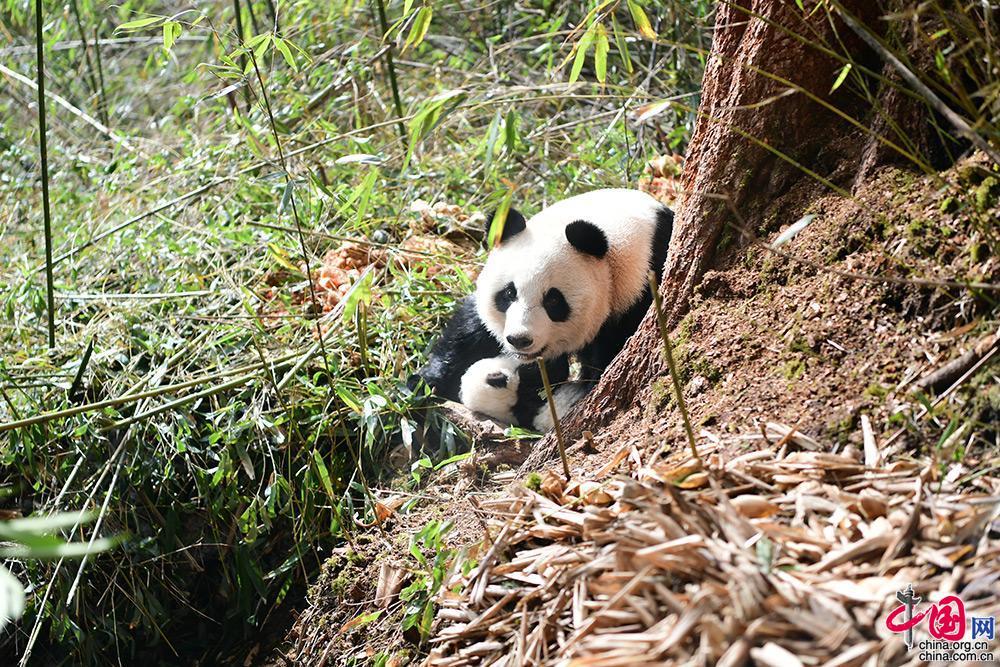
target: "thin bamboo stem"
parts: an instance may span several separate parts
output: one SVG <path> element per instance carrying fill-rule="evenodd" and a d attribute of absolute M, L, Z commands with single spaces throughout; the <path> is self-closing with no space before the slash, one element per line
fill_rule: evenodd
<path fill-rule="evenodd" d="M 36 82 L 38 97 L 39 148 L 40 152 L 45 251 L 48 345 L 51 350 L 55 347 L 55 305 L 52 255 L 53 251 L 49 191 L 48 162 L 47 147 L 46 102 L 44 86 L 44 65 L 42 0 L 35 0 L 36 56 Z"/>
<path fill-rule="evenodd" d="M 567 482 L 571 479 L 571 474 L 568 462 L 562 431 L 554 401 L 553 393 L 543 357 L 537 357 L 536 361 L 539 367 L 556 436 L 557 443 Z"/>
<path fill-rule="evenodd" d="M 685 430 L 693 458 L 702 463 L 697 447 L 695 438 L 684 399 L 679 375 L 673 355 L 666 324 L 666 320 L 662 310 L 661 299 L 654 272 L 650 271 L 647 276 L 654 303 L 656 317 L 660 334 L 663 342 L 665 354 L 678 406 L 680 410 Z"/>
<path fill-rule="evenodd" d="M 397 126 L 402 144 L 406 149 L 408 142 L 408 138 L 405 126 L 401 120 L 404 115 L 399 92 L 393 56 L 393 47 L 392 43 L 387 42 L 384 56 L 396 115 L 400 119 Z M 384 0 L 375 0 L 380 27 L 383 40 L 389 31 L 388 23 L 385 9 Z"/>

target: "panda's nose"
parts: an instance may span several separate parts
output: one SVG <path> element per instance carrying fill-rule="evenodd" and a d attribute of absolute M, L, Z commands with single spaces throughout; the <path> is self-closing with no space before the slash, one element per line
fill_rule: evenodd
<path fill-rule="evenodd" d="M 523 350 L 531 347 L 533 340 L 531 337 L 524 335 L 520 335 L 516 336 L 512 335 L 508 335 L 506 339 L 516 350 Z"/>

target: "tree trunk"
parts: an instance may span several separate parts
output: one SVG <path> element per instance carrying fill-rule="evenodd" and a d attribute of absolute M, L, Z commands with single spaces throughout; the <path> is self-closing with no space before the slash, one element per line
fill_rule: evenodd
<path fill-rule="evenodd" d="M 718 4 L 711 54 L 705 71 L 698 119 L 687 154 L 682 181 L 685 192 L 678 211 L 661 288 L 668 327 L 674 328 L 685 314 L 697 283 L 716 257 L 726 224 L 733 222 L 732 209 L 755 232 L 763 229 L 763 215 L 771 203 L 806 173 L 799 164 L 816 171 L 819 152 L 850 129 L 843 119 L 809 97 L 809 93 L 858 118 L 865 113 L 866 102 L 843 85 L 831 95 L 831 88 L 843 63 L 815 46 L 818 42 L 841 54 L 845 46 L 855 62 L 869 63 L 872 59 L 852 33 L 813 2 L 805 2 L 805 12 L 792 0 L 737 0 Z M 565 437 L 576 438 L 585 430 L 594 430 L 633 407 L 642 391 L 665 372 L 657 326 L 651 311 L 595 388 L 563 422 Z M 842 5 L 866 25 L 874 25 L 879 9 L 869 0 L 845 0 Z M 543 440 L 524 466 L 535 469 L 553 453 L 554 443 L 551 433 Z"/>

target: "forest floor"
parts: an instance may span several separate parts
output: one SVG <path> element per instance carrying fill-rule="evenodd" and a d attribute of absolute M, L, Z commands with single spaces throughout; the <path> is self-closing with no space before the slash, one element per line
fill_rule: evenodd
<path fill-rule="evenodd" d="M 691 456 L 668 377 L 653 383 L 634 410 L 616 423 L 568 447 L 571 481 L 564 480 L 558 460 L 540 471 L 516 470 L 531 444 L 520 441 L 478 442 L 470 457 L 430 473 L 414 496 L 397 481 L 374 491 L 382 504 L 381 522 L 334 553 L 281 646 L 258 657 L 272 665 L 424 664 L 626 664 L 697 660 L 702 664 L 861 665 L 914 663 L 917 658 L 883 622 L 908 583 L 929 604 L 961 589 L 969 616 L 1000 615 L 1000 474 L 997 304 L 986 293 L 936 283 L 956 280 L 990 282 L 1000 275 L 1000 258 L 987 256 L 982 223 L 999 216 L 1000 183 L 975 156 L 934 178 L 888 167 L 850 197 L 823 195 L 807 184 L 775 204 L 773 221 L 815 216 L 779 255 L 734 233 L 714 270 L 705 275 L 689 314 L 672 334 L 701 461 Z M 786 226 L 767 231 L 772 242 Z"/>

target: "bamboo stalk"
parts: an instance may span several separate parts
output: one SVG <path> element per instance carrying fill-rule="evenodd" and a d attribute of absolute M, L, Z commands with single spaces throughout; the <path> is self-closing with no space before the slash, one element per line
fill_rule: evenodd
<path fill-rule="evenodd" d="M 305 268 L 311 304 L 315 313 L 321 312 L 317 296 L 316 287 L 310 264 L 303 226 L 297 206 L 293 180 L 290 172 L 264 80 L 254 53 L 250 51 L 248 55 L 261 91 L 261 101 L 266 114 L 279 159 L 279 163 L 284 175 L 286 186 L 289 190 L 289 202 Z M 356 452 L 349 438 L 346 443 L 366 496 L 372 507 L 375 507 L 377 500 L 371 489 L 362 465 L 360 449 Z M 332 380 L 334 374 L 329 361 L 323 329 L 318 316 L 314 319 L 319 348 L 327 375 Z M 378 523 L 379 530 L 384 532 L 384 528 Z M 330 393 L 331 399 L 333 395 L 331 388 Z"/>
<path fill-rule="evenodd" d="M 38 100 L 39 147 L 40 152 L 45 251 L 48 345 L 51 350 L 55 347 L 55 312 L 52 252 L 52 241 L 49 188 L 47 144 L 46 107 L 44 84 L 44 62 L 42 0 L 35 0 L 36 56 L 36 81 Z"/>
<path fill-rule="evenodd" d="M 664 350 L 676 398 L 682 417 L 685 430 L 693 458 L 701 464 L 701 458 L 698 452 L 695 438 L 684 399 L 678 371 L 674 359 L 667 329 L 665 317 L 662 311 L 661 298 L 654 274 L 651 270 L 648 274 L 649 286 L 653 297 L 655 312 L 659 330 L 664 346 Z"/>
<path fill-rule="evenodd" d="M 392 43 L 387 43 L 384 56 L 396 115 L 400 119 L 397 126 L 404 149 L 408 146 L 408 138 L 405 126 L 401 120 L 404 115 L 400 98 L 393 56 L 393 47 Z M 385 9 L 384 0 L 375 0 L 379 23 L 383 40 L 389 31 L 388 23 Z"/>
<path fill-rule="evenodd" d="M 242 377 L 244 383 L 256 376 L 256 372 L 265 366 L 260 362 L 170 385 L 166 385 L 142 392 L 131 393 L 102 401 L 75 406 L 70 408 L 42 413 L 22 419 L 0 424 L 0 432 L 8 431 L 71 416 L 78 414 L 126 404 L 203 384 L 221 378 L 241 373 L 246 373 Z M 288 365 L 300 354 L 296 352 L 279 358 L 271 362 L 272 369 L 277 369 Z"/>
<path fill-rule="evenodd" d="M 557 443 L 567 482 L 571 479 L 571 474 L 569 466 L 562 432 L 554 400 L 553 393 L 543 357 L 537 357 L 536 361 L 539 367 L 556 436 Z"/>

